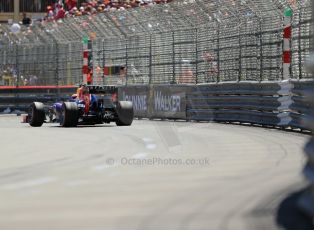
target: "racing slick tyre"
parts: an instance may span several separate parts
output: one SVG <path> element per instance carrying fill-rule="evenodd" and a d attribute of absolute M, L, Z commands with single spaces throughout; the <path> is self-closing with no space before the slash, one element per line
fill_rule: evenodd
<path fill-rule="evenodd" d="M 76 127 L 78 123 L 78 108 L 76 103 L 74 102 L 64 102 L 62 105 L 62 113 L 60 121 L 60 125 L 64 127 Z"/>
<path fill-rule="evenodd" d="M 40 102 L 33 102 L 30 107 L 29 120 L 29 122 L 30 126 L 35 127 L 41 127 L 45 120 L 45 117 L 44 104 Z"/>
<path fill-rule="evenodd" d="M 129 101 L 120 101 L 117 103 L 116 110 L 117 116 L 116 125 L 119 126 L 129 126 L 132 124 L 134 116 L 133 104 Z"/>

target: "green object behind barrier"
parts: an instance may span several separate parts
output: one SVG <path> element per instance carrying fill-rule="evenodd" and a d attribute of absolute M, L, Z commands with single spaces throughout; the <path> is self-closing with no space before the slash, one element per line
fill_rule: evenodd
<path fill-rule="evenodd" d="M 89 40 L 88 36 L 84 35 L 86 36 L 83 36 L 83 41 L 82 39 L 83 43 L 84 44 L 88 44 L 88 40 Z"/>
<path fill-rule="evenodd" d="M 289 7 L 287 7 L 284 12 L 284 16 L 287 17 L 292 17 L 293 16 L 293 12 L 291 8 Z"/>

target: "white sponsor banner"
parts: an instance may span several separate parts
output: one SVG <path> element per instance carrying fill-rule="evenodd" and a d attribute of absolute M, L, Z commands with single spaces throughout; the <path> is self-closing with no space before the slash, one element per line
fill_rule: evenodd
<path fill-rule="evenodd" d="M 161 91 L 155 91 L 154 94 L 154 107 L 155 111 L 170 112 L 181 112 L 181 96 L 178 94 L 170 94 L 164 93 Z"/>
<path fill-rule="evenodd" d="M 148 106 L 147 105 L 147 95 L 129 95 L 125 92 L 124 91 L 122 97 L 124 101 L 132 101 L 134 110 L 137 111 L 147 111 Z"/>

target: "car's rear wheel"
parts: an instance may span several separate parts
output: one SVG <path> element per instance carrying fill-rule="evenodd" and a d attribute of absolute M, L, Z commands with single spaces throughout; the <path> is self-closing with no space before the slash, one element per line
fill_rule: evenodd
<path fill-rule="evenodd" d="M 76 103 L 74 102 L 64 102 L 62 105 L 62 114 L 60 120 L 60 125 L 64 127 L 76 127 L 78 123 L 78 108 Z"/>
<path fill-rule="evenodd" d="M 129 126 L 132 124 L 134 116 L 133 104 L 129 101 L 119 101 L 117 104 L 116 108 L 117 118 L 116 122 L 117 126 Z"/>
<path fill-rule="evenodd" d="M 29 122 L 30 126 L 35 127 L 41 127 L 43 124 L 45 120 L 45 117 L 44 104 L 40 102 L 33 102 L 30 107 L 29 118 Z"/>

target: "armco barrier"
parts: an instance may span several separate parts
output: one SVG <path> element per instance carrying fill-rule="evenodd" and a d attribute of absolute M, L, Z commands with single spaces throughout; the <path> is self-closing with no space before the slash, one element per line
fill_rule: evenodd
<path fill-rule="evenodd" d="M 68 98 L 72 94 L 76 92 L 76 88 L 73 86 L 59 86 L 61 87 L 53 86 L 42 86 L 38 87 L 34 86 L 24 86 L 18 87 L 9 86 L 5 87 L 0 87 L 0 112 L 1 112 L 9 108 L 12 111 L 16 110 L 27 111 L 29 106 L 33 101 L 37 101 L 45 103 L 52 103 L 58 100 L 64 100 Z"/>
<path fill-rule="evenodd" d="M 309 127 L 307 127 L 303 121 L 307 118 L 307 116 L 311 115 L 311 108 L 313 108 L 314 107 L 310 104 L 311 98 L 313 95 L 314 81 L 312 80 L 307 80 L 303 81 L 292 81 L 293 86 L 292 91 L 292 99 L 293 103 L 290 107 L 291 113 L 291 126 L 296 127 L 303 129 L 309 129 Z"/>
<path fill-rule="evenodd" d="M 307 129 L 301 121 L 305 117 L 310 113 L 309 109 L 308 96 L 311 88 L 314 87 L 314 81 L 286 81 L 284 82 L 234 82 L 214 83 L 199 85 L 139 85 L 123 86 L 119 87 L 118 95 L 120 100 L 128 100 L 133 101 L 135 112 L 135 116 L 141 118 L 148 118 L 181 119 L 203 121 L 215 121 L 238 122 L 285 127 L 290 127 L 303 129 Z M 23 86 L 21 87 L 0 87 L 0 112 L 7 108 L 13 109 L 25 110 L 31 102 L 36 101 L 47 103 L 68 98 L 75 90 L 75 86 L 42 86 L 38 87 L 30 86 Z"/>
<path fill-rule="evenodd" d="M 290 122 L 290 116 L 289 107 L 292 102 L 290 93 L 292 85 L 288 82 L 280 82 L 276 83 L 270 82 L 263 83 L 251 82 L 233 82 L 228 83 L 201 85 L 192 87 L 192 92 L 187 95 L 187 119 L 192 120 L 223 121 L 236 122 L 242 122 L 256 124 L 279 126 L 288 126 Z"/>
<path fill-rule="evenodd" d="M 149 103 L 149 86 L 141 85 L 139 86 L 129 86 L 131 87 L 124 86 L 119 88 L 118 93 L 119 100 L 123 100 L 132 101 L 135 114 L 136 117 L 141 118 L 145 118 L 149 117 L 149 111 L 148 113 Z"/>
<path fill-rule="evenodd" d="M 309 106 L 307 98 L 308 91 L 314 84 L 312 81 L 285 81 L 283 82 L 234 82 L 214 83 L 199 85 L 181 85 L 123 86 L 119 88 L 119 99 L 133 101 L 135 112 L 135 116 L 141 118 L 167 118 L 192 120 L 201 121 L 214 121 L 237 122 L 284 127 L 298 128 L 304 130 L 308 130 L 300 120 L 309 114 Z"/>

